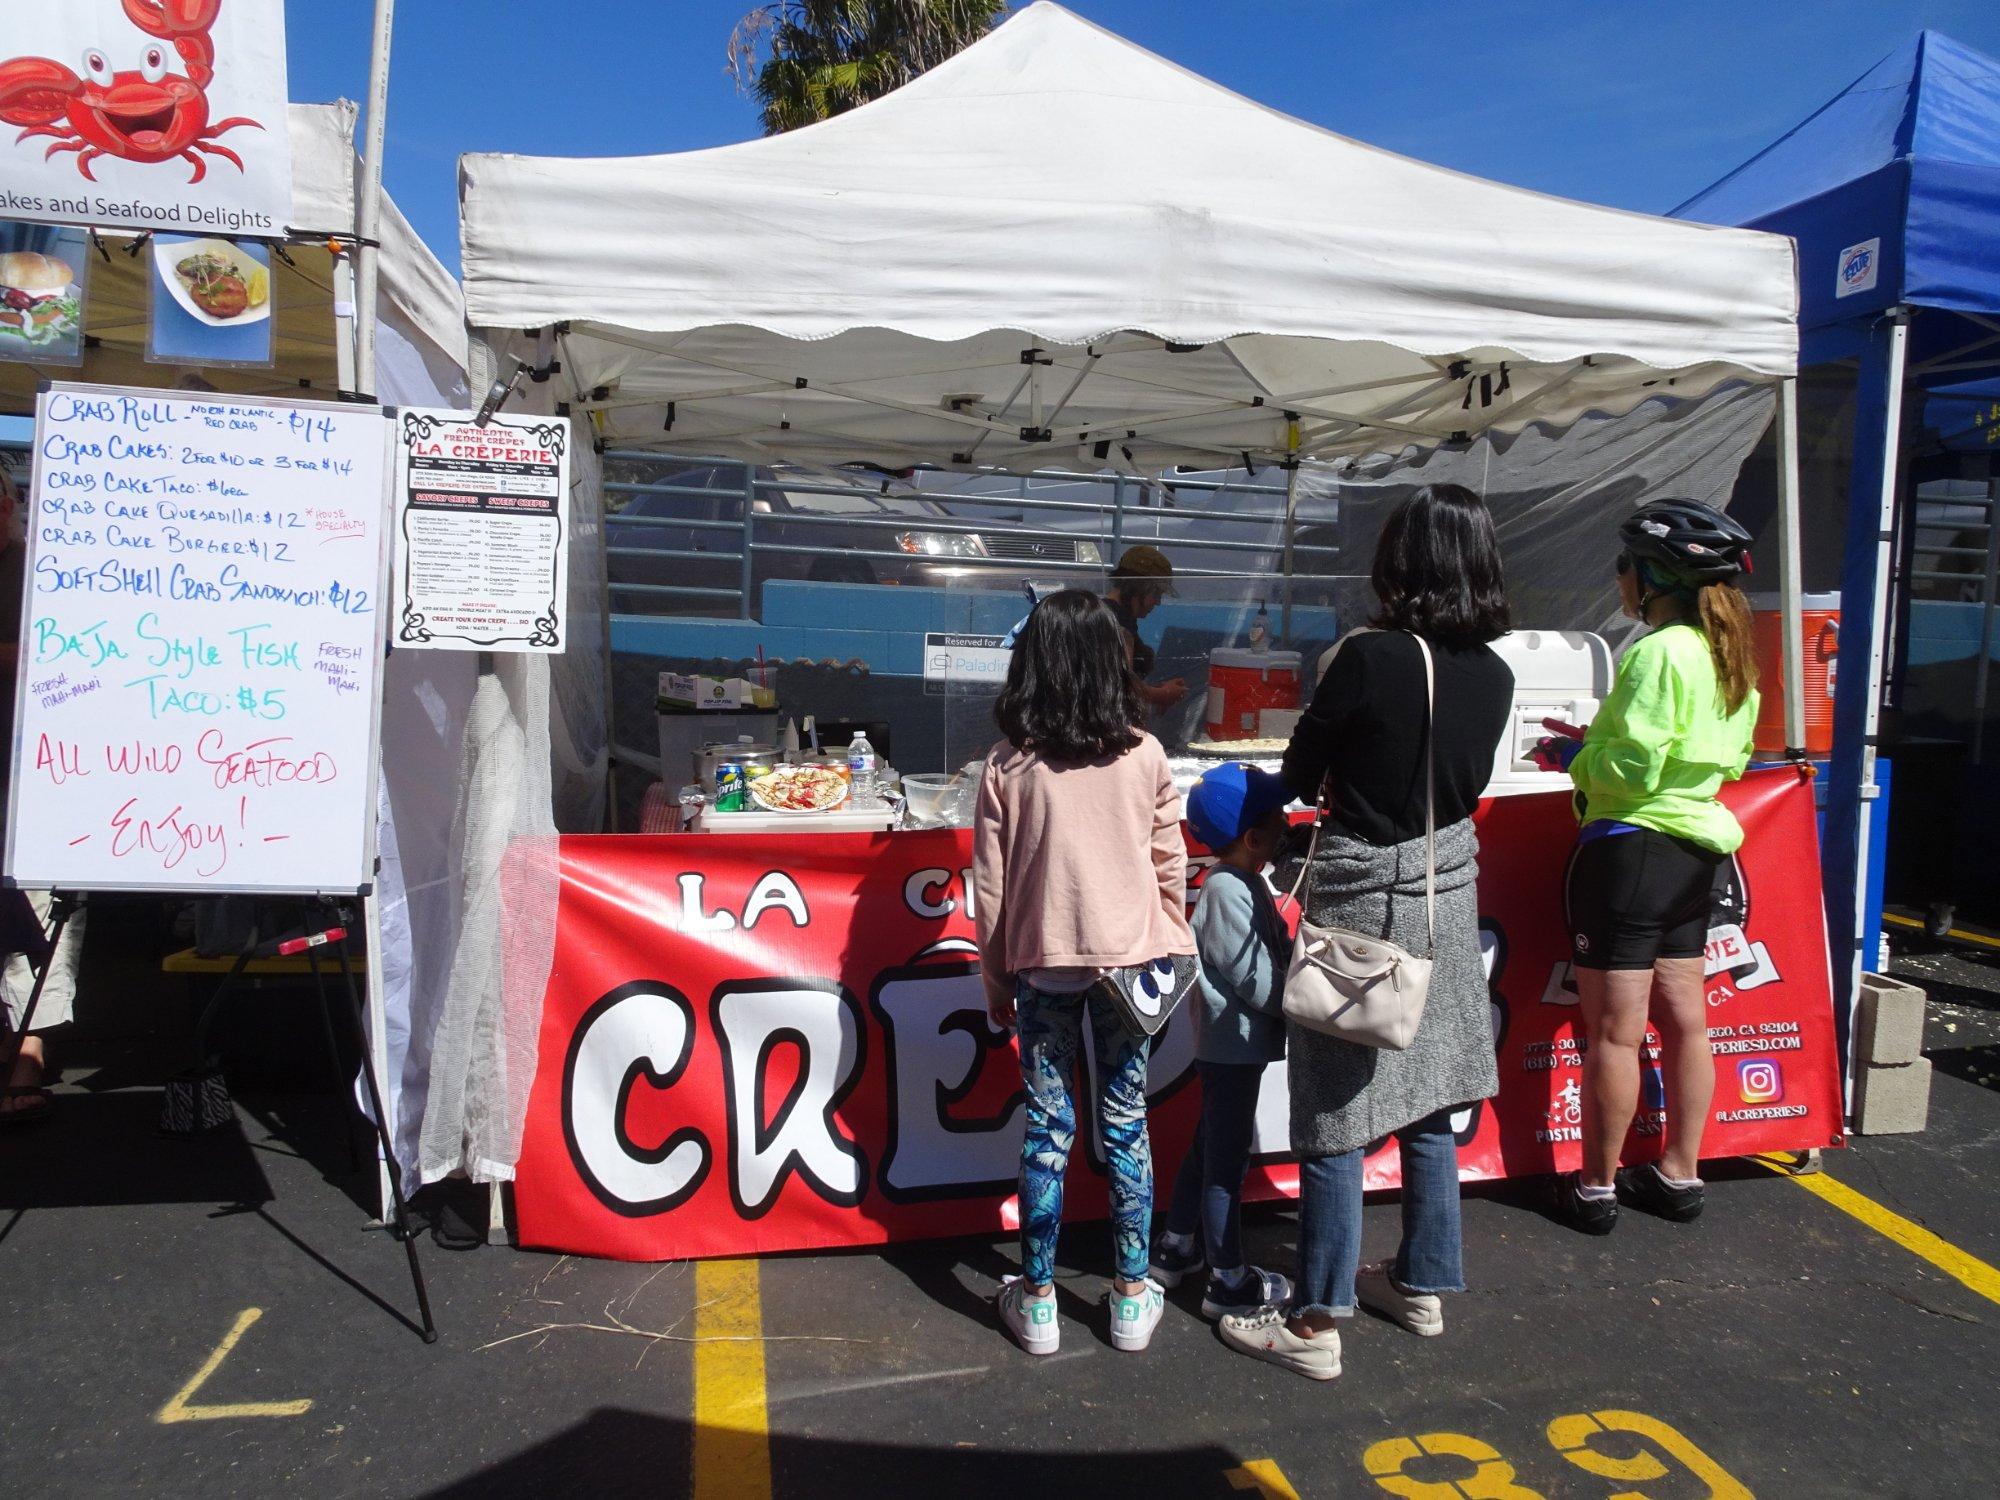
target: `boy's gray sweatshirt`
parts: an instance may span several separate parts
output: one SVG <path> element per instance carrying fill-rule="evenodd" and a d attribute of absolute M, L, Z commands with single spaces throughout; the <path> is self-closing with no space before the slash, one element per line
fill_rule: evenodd
<path fill-rule="evenodd" d="M 1216 865 L 1207 872 L 1191 922 L 1203 969 L 1196 988 L 1197 1059 L 1213 1063 L 1256 1064 L 1280 1060 L 1285 1054 L 1285 1031 L 1281 1006 L 1291 944 L 1263 876 L 1248 876 L 1231 866 Z"/>

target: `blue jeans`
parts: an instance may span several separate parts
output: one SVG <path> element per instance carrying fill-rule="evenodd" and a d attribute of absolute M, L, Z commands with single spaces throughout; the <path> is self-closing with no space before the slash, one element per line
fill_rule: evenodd
<path fill-rule="evenodd" d="M 1397 1131 L 1402 1171 L 1402 1241 L 1390 1274 L 1407 1290 L 1426 1293 L 1463 1291 L 1463 1282 L 1457 1149 L 1447 1108 Z M 1343 1318 L 1353 1316 L 1362 1233 L 1363 1149 L 1337 1155 L 1304 1158 L 1301 1162 L 1300 1274 L 1290 1311 L 1295 1315 L 1314 1313 Z"/>
<path fill-rule="evenodd" d="M 1087 1009 L 1096 1057 L 1095 1108 L 1107 1158 L 1116 1274 L 1130 1281 L 1147 1275 L 1153 1174 L 1147 1128 L 1146 1073 L 1150 1039 L 1126 1030 L 1112 1001 L 1096 993 L 1046 994 L 1024 983 L 1017 990 L 1017 1025 L 1027 1113 L 1019 1177 L 1020 1234 L 1023 1275 L 1032 1286 L 1050 1284 L 1062 1215 L 1064 1179 L 1078 1121 L 1074 1087 L 1081 1055 L 1082 1027 Z"/>
<path fill-rule="evenodd" d="M 1232 1064 L 1197 1061 L 1202 1095 L 1198 1128 L 1176 1178 L 1165 1227 L 1170 1234 L 1189 1235 L 1200 1229 L 1208 1265 L 1216 1271 L 1243 1266 L 1240 1230 L 1241 1192 L 1251 1151 L 1258 1094 L 1265 1063 Z"/>

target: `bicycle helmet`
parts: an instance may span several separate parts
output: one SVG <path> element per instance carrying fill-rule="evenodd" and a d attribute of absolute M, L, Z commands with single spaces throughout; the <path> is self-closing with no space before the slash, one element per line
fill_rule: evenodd
<path fill-rule="evenodd" d="M 1749 568 L 1750 533 L 1735 520 L 1708 505 L 1685 499 L 1665 499 L 1647 503 L 1620 525 L 1619 536 L 1626 553 L 1651 565 L 1650 571 L 1670 583 L 1689 588 L 1733 580 Z"/>

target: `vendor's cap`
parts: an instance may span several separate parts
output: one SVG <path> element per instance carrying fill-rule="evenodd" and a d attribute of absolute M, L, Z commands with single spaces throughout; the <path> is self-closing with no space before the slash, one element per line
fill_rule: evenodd
<path fill-rule="evenodd" d="M 1136 581 L 1156 583 L 1170 591 L 1174 570 L 1171 562 L 1161 550 L 1153 546 L 1141 544 L 1130 547 L 1120 556 L 1110 575 L 1114 581 Z"/>
<path fill-rule="evenodd" d="M 1189 792 L 1186 801 L 1187 817 L 1197 836 L 1211 851 L 1221 852 L 1278 807 L 1282 808 L 1292 800 L 1290 790 L 1277 775 L 1239 762 L 1222 765 L 1206 773 Z"/>

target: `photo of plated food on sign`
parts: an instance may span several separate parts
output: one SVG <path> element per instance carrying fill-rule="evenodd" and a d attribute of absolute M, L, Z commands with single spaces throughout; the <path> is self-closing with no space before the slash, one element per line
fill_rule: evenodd
<path fill-rule="evenodd" d="M 187 313 L 210 326 L 255 322 L 270 316 L 270 270 L 233 242 L 212 238 L 189 241 L 160 238 L 153 243 L 161 283 Z"/>

